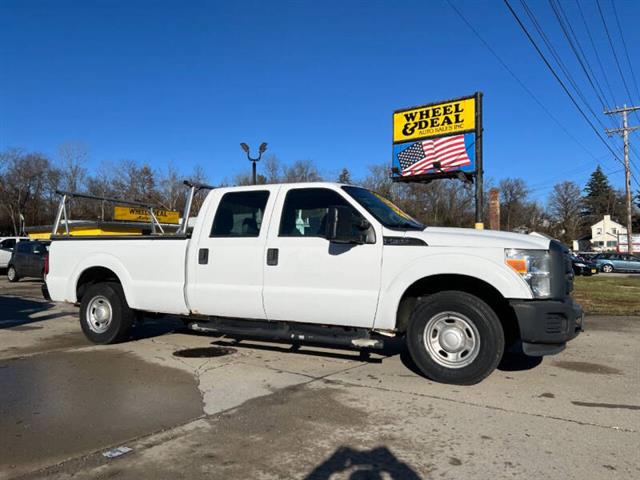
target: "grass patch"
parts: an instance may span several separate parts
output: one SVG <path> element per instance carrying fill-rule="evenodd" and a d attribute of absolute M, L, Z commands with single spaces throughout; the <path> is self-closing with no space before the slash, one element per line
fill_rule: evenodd
<path fill-rule="evenodd" d="M 640 276 L 634 277 L 625 277 L 596 275 L 591 277 L 576 277 L 574 287 L 573 297 L 582 307 L 587 314 L 614 315 L 640 315 Z"/>

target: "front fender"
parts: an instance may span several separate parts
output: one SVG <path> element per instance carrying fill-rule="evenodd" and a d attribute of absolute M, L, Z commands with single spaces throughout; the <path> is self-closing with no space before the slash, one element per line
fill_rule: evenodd
<path fill-rule="evenodd" d="M 396 320 L 399 304 L 406 290 L 417 281 L 435 275 L 461 275 L 475 278 L 491 285 L 505 298 L 516 299 L 533 299 L 532 293 L 527 283 L 514 271 L 506 265 L 489 259 L 467 254 L 449 254 L 435 253 L 417 259 L 408 264 L 388 283 L 382 287 L 374 328 L 379 329 L 394 329 L 396 325 Z"/>
<path fill-rule="evenodd" d="M 113 271 L 120 281 L 129 307 L 135 308 L 136 301 L 133 289 L 131 288 L 132 280 L 127 270 L 119 259 L 112 255 L 105 253 L 100 253 L 91 255 L 80 262 L 74 269 L 67 286 L 66 301 L 73 303 L 77 302 L 77 288 L 78 282 L 82 274 L 90 268 L 97 267 L 105 268 Z"/>

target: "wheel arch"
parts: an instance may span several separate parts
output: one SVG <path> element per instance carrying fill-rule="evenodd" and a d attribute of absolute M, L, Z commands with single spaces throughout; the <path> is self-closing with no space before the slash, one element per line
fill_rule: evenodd
<path fill-rule="evenodd" d="M 122 284 L 121 280 L 116 273 L 107 267 L 99 266 L 93 266 L 83 270 L 76 282 L 76 301 L 81 302 L 82 298 L 89 287 L 94 284 L 104 282 L 110 281 Z"/>
<path fill-rule="evenodd" d="M 67 293 L 66 298 L 71 299 L 72 303 L 80 302 L 88 286 L 103 281 L 113 281 L 119 283 L 122 287 L 126 301 L 130 305 L 135 305 L 135 300 L 132 290 L 131 292 L 132 281 L 127 271 L 117 258 L 103 254 L 99 256 L 87 258 L 85 262 L 77 266 L 71 280 L 67 285 Z"/>
<path fill-rule="evenodd" d="M 498 289 L 486 281 L 473 276 L 462 274 L 437 274 L 419 278 L 407 287 L 399 301 L 395 321 L 396 330 L 402 332 L 406 331 L 411 314 L 417 301 L 421 298 L 440 292 L 450 290 L 462 291 L 476 296 L 486 302 L 494 311 L 500 320 L 507 342 L 511 343 L 519 338 L 520 334 L 517 319 L 514 311 L 507 300 Z"/>

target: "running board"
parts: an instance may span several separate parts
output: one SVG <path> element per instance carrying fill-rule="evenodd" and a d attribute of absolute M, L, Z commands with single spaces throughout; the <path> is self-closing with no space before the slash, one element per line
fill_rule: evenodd
<path fill-rule="evenodd" d="M 197 332 L 221 334 L 236 339 L 272 340 L 289 342 L 293 344 L 303 344 L 326 345 L 365 349 L 382 349 L 384 345 L 381 339 L 371 338 L 368 329 L 346 329 L 339 327 L 328 327 L 304 324 L 295 324 L 284 322 L 271 322 L 255 320 L 212 319 L 203 321 L 193 321 L 187 326 L 192 330 Z"/>

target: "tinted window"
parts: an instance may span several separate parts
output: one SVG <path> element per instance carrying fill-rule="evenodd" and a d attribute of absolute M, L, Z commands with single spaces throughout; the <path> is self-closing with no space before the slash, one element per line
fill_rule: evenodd
<path fill-rule="evenodd" d="M 13 248 L 15 246 L 16 242 L 16 240 L 14 239 L 7 239 L 1 242 L 0 243 L 0 248 L 9 249 Z"/>
<path fill-rule="evenodd" d="M 326 217 L 330 206 L 350 206 L 354 214 L 359 215 L 343 197 L 333 190 L 321 188 L 306 188 L 304 189 L 293 189 L 288 192 L 284 204 L 280 223 L 279 236 L 325 237 L 326 227 Z"/>
<path fill-rule="evenodd" d="M 19 242 L 17 245 L 17 251 L 20 253 L 30 253 L 31 249 L 30 243 L 26 242 Z"/>
<path fill-rule="evenodd" d="M 269 191 L 251 191 L 249 192 L 233 192 L 225 194 L 222 198 L 217 209 L 210 236 L 213 237 L 255 237 L 259 236 L 261 226 L 266 205 L 269 195 Z"/>

